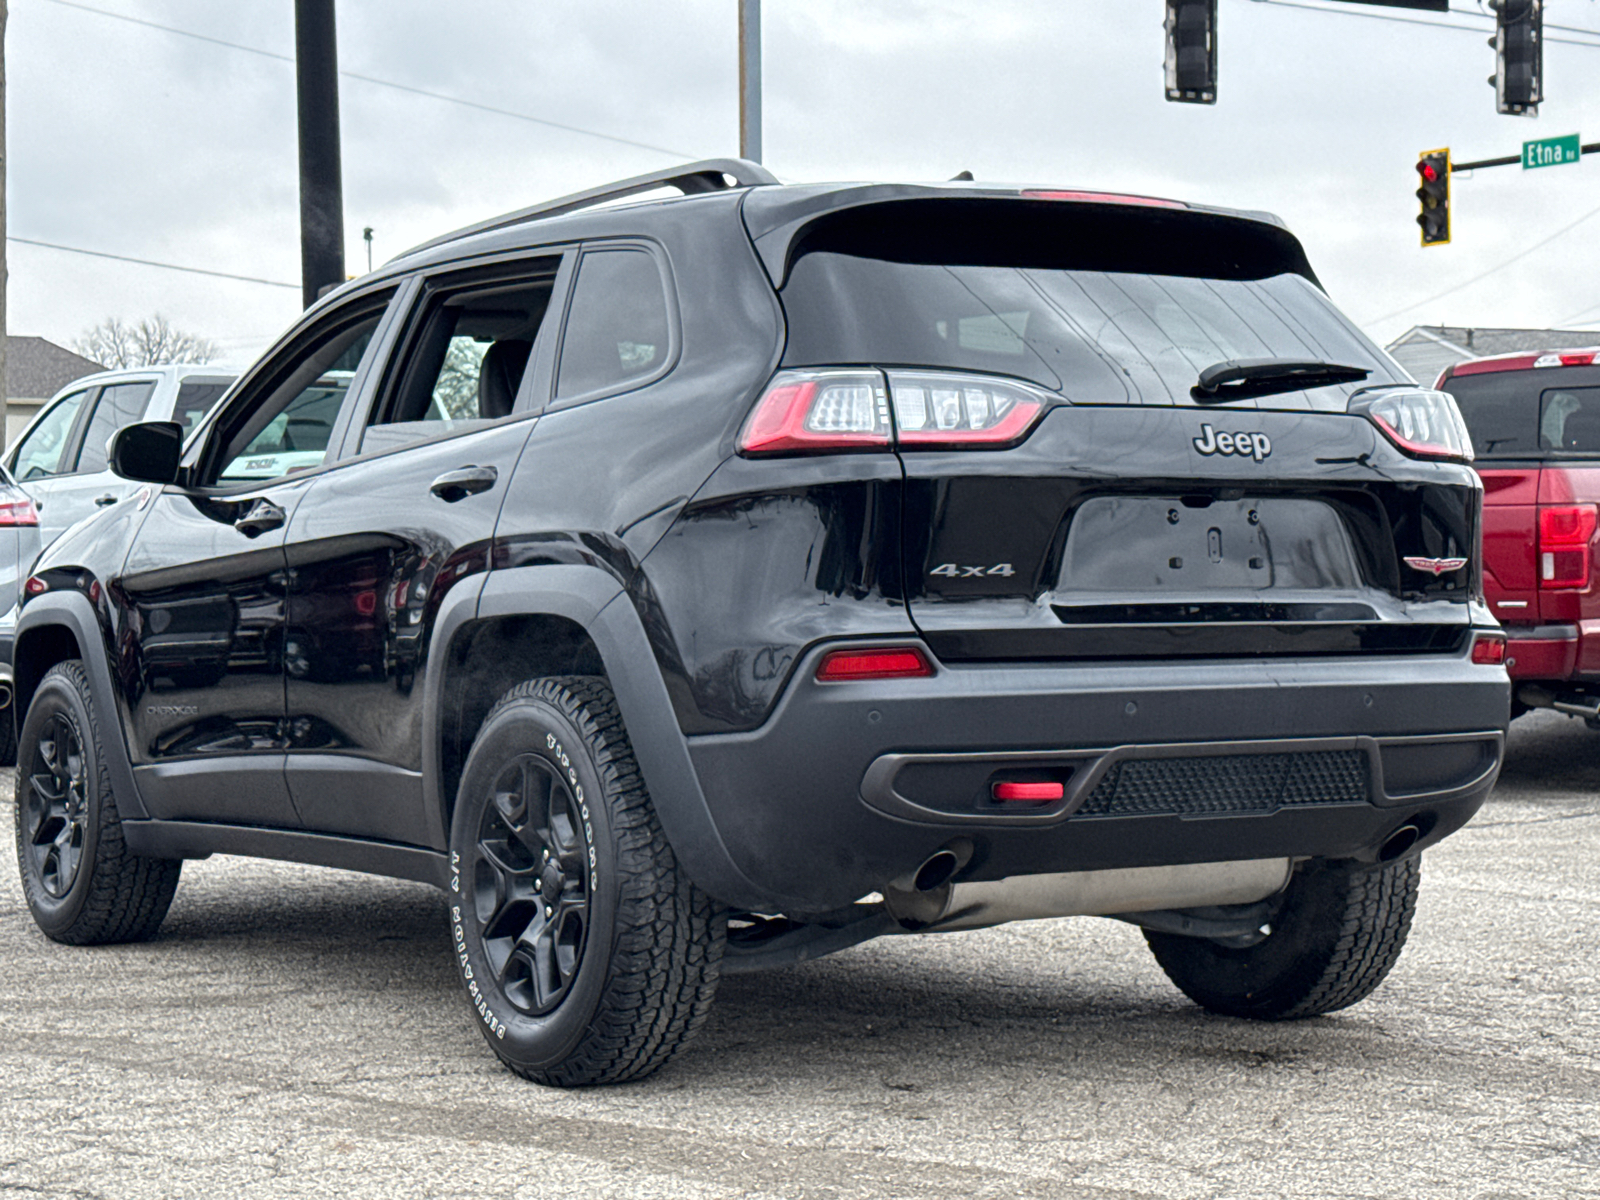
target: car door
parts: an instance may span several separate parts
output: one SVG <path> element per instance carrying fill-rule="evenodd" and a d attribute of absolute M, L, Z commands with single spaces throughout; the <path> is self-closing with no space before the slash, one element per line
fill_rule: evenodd
<path fill-rule="evenodd" d="M 290 794 L 309 829 L 399 843 L 443 847 L 439 819 L 426 810 L 422 773 L 423 703 L 430 644 L 441 608 L 454 589 L 481 587 L 498 510 L 550 376 L 553 298 L 564 289 L 563 255 L 554 253 L 512 266 L 440 273 L 425 280 L 391 361 L 366 410 L 346 433 L 346 459 L 320 474 L 290 522 L 287 551 L 291 582 L 285 654 L 288 725 L 293 732 L 287 763 Z"/>
<path fill-rule="evenodd" d="M 45 515 L 56 495 L 63 471 L 72 469 L 65 465 L 70 451 L 74 458 L 81 439 L 73 435 L 81 427 L 80 418 L 92 404 L 99 388 L 87 387 L 59 397 L 40 413 L 5 459 L 13 476 L 33 500 L 39 514 L 42 534 L 45 524 Z M 42 544 L 46 544 L 54 538 L 44 538 Z"/>
<path fill-rule="evenodd" d="M 332 417 L 379 342 L 392 289 L 355 298 L 292 336 L 259 366 L 187 449 L 182 479 L 140 501 L 149 508 L 111 596 L 122 609 L 119 667 L 129 699 L 129 742 L 145 802 L 153 817 L 285 828 L 300 826 L 283 773 L 285 753 L 294 735 L 284 720 L 284 655 L 289 576 L 283 547 L 288 524 L 310 490 L 334 428 Z M 292 414 L 312 411 L 326 415 L 318 451 L 316 432 L 303 420 L 292 443 L 285 436 Z"/>
<path fill-rule="evenodd" d="M 110 436 L 123 427 L 140 421 L 157 385 L 156 378 L 132 378 L 105 383 L 78 422 L 83 432 L 73 438 L 64 455 L 59 473 L 42 485 L 43 500 L 40 504 L 41 541 L 48 546 L 70 526 L 133 493 L 140 485 L 116 477 L 107 466 L 106 446 Z"/>

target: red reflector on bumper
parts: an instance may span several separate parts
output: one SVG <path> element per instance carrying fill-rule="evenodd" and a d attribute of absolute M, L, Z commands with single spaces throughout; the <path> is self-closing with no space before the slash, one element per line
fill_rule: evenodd
<path fill-rule="evenodd" d="M 1471 660 L 1474 664 L 1486 665 L 1502 665 L 1506 660 L 1507 642 L 1502 635 L 1479 636 L 1472 647 Z"/>
<path fill-rule="evenodd" d="M 1064 785 L 1059 782 L 1019 782 L 1009 781 L 995 783 L 992 788 L 992 794 L 995 801 L 1014 802 L 1040 803 L 1058 800 L 1064 796 Z"/>
<path fill-rule="evenodd" d="M 914 647 L 833 651 L 826 655 L 818 666 L 816 677 L 818 681 L 827 682 L 932 676 L 933 667 L 924 654 Z"/>

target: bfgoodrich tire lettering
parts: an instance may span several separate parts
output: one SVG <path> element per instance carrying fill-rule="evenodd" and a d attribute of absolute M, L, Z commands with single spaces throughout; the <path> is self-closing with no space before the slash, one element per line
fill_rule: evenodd
<path fill-rule="evenodd" d="M 1250 947 L 1232 948 L 1204 939 L 1147 931 L 1145 937 L 1157 961 L 1174 984 L 1199 1005 L 1221 1014 L 1258 1019 L 1289 1019 L 1313 1016 L 1348 1007 L 1365 998 L 1382 982 L 1403 949 L 1414 912 L 1420 877 L 1420 858 L 1414 857 L 1375 867 L 1314 861 L 1303 864 L 1291 881 L 1266 939 Z"/>
<path fill-rule="evenodd" d="M 182 861 L 138 857 L 127 852 L 84 667 L 72 659 L 53 666 L 39 684 L 20 729 L 14 812 L 19 871 L 29 909 L 43 933 L 59 942 L 82 945 L 140 941 L 154 936 L 168 909 L 180 876 Z"/>
<path fill-rule="evenodd" d="M 459 969 L 479 1027 L 495 1052 L 512 1069 L 538 1083 L 562 1086 L 608 1083 L 643 1077 L 662 1066 L 704 1020 L 714 995 L 726 933 L 726 914 L 683 875 L 664 836 L 637 768 L 610 687 L 600 678 L 562 677 L 525 682 L 506 693 L 487 716 L 466 762 L 452 823 L 450 918 Z"/>

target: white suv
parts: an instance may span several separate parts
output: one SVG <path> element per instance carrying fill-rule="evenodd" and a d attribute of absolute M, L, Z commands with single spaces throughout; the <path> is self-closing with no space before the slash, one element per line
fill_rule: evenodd
<path fill-rule="evenodd" d="M 234 376 L 201 365 L 167 365 L 98 373 L 72 382 L 40 410 L 4 458 L 4 464 L 38 507 L 41 542 L 47 546 L 72 525 L 140 487 L 114 475 L 107 467 L 106 442 L 122 426 L 147 421 L 177 421 L 187 435 L 233 381 Z"/>

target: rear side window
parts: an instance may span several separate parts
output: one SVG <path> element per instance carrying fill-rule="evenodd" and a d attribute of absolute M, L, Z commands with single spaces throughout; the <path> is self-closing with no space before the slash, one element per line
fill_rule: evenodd
<path fill-rule="evenodd" d="M 581 261 L 562 344 L 557 391 L 557 399 L 569 399 L 642 382 L 658 374 L 667 363 L 670 333 L 669 308 L 662 275 L 653 256 L 644 250 L 628 248 L 586 252 Z"/>
<path fill-rule="evenodd" d="M 115 384 L 102 388 L 83 441 L 76 468 L 78 473 L 98 473 L 107 468 L 107 441 L 119 428 L 142 421 L 146 405 L 155 387 L 154 381 Z"/>
<path fill-rule="evenodd" d="M 1560 379 L 1558 369 L 1512 370 L 1450 377 L 1443 382 L 1442 389 L 1452 394 L 1472 434 L 1475 458 L 1532 460 L 1568 456 L 1600 457 L 1600 373 L 1590 368 L 1574 368 L 1571 381 Z"/>

